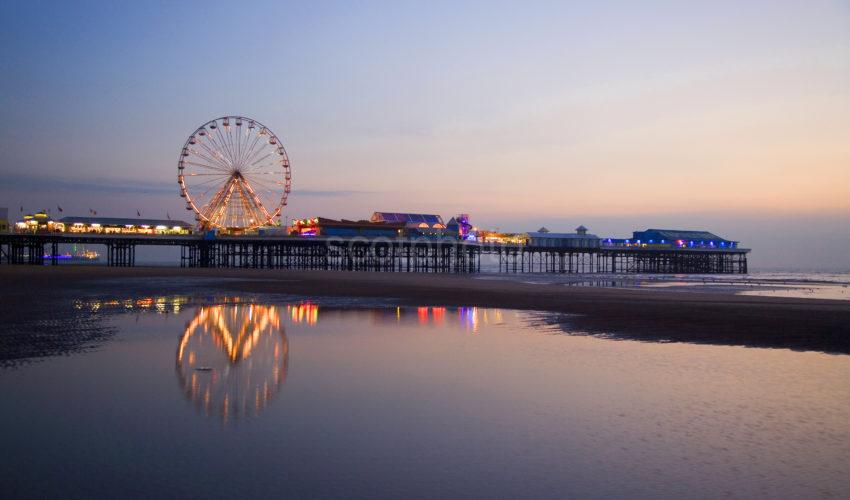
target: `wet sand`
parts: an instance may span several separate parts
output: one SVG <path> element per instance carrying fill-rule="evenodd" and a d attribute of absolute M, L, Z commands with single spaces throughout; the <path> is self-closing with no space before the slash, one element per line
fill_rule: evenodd
<path fill-rule="evenodd" d="M 850 301 L 729 295 L 697 292 L 677 293 L 662 291 L 583 287 L 475 279 L 471 276 L 391 273 L 296 271 L 236 269 L 191 269 L 146 267 L 120 268 L 85 266 L 36 267 L 1 266 L 0 271 L 0 319 L 11 321 L 36 314 L 68 298 L 110 294 L 118 296 L 163 295 L 176 292 L 204 294 L 214 291 L 236 295 L 269 293 L 322 297 L 356 297 L 392 299 L 402 305 L 472 306 L 546 311 L 568 314 L 564 329 L 573 332 L 609 335 L 613 337 L 658 341 L 678 341 L 850 353 Z"/>

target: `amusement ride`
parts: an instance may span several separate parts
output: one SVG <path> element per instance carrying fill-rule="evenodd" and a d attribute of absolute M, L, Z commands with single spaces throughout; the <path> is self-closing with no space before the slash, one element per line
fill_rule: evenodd
<path fill-rule="evenodd" d="M 178 179 L 181 197 L 185 198 L 187 210 L 194 211 L 200 230 L 219 230 L 232 233 L 241 233 L 262 227 L 279 225 L 279 218 L 291 189 L 291 172 L 289 158 L 279 138 L 267 127 L 256 120 L 240 116 L 225 116 L 205 123 L 196 129 L 185 142 L 178 161 Z"/>

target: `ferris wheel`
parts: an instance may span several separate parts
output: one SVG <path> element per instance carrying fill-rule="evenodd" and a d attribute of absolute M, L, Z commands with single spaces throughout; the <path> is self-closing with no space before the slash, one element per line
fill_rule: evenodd
<path fill-rule="evenodd" d="M 202 229 L 247 230 L 266 225 L 273 225 L 287 201 L 291 188 L 291 172 L 288 156 L 279 139 L 270 129 L 253 119 L 237 116 L 225 116 L 205 123 L 192 133 L 182 148 L 178 164 L 178 179 L 181 197 L 186 199 L 187 209 L 195 212 L 197 221 Z"/>

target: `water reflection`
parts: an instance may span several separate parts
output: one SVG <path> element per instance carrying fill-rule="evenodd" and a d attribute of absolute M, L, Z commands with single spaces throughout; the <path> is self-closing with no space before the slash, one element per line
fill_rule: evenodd
<path fill-rule="evenodd" d="M 184 296 L 146 296 L 139 298 L 79 298 L 72 301 L 52 301 L 48 303 L 38 299 L 15 305 L 13 314 L 6 314 L 0 324 L 0 367 L 17 366 L 43 358 L 91 351 L 100 347 L 114 336 L 115 330 L 109 323 L 102 320 L 105 315 L 128 312 L 135 313 L 154 313 L 158 314 L 179 313 L 189 299 Z"/>
<path fill-rule="evenodd" d="M 293 323 L 304 323 L 311 326 L 317 324 L 318 321 L 319 305 L 311 302 L 305 302 L 298 304 L 286 305 L 287 313 Z"/>
<path fill-rule="evenodd" d="M 94 313 L 103 311 L 114 312 L 123 310 L 141 312 L 151 312 L 163 314 L 172 313 L 177 314 L 190 301 L 187 296 L 146 296 L 139 298 L 123 298 L 125 299 L 111 298 L 106 299 L 98 298 L 78 299 L 74 301 L 74 309 Z"/>
<path fill-rule="evenodd" d="M 359 310 L 369 315 L 374 324 L 412 324 L 436 326 L 460 325 L 464 330 L 477 334 L 481 325 L 496 324 L 504 323 L 502 309 L 487 309 L 475 307 L 448 307 L 426 306 L 416 307 L 397 306 L 393 307 L 376 307 Z M 327 317 L 333 315 L 357 313 L 357 309 L 330 305 L 320 305 L 313 302 L 306 301 L 301 303 L 286 305 L 287 316 L 293 323 L 314 326 L 318 324 L 320 317 Z"/>
<path fill-rule="evenodd" d="M 188 322 L 179 342 L 176 358 L 176 369 L 181 387 L 186 397 L 206 416 L 217 414 L 225 421 L 246 416 L 255 416 L 266 407 L 285 381 L 288 361 L 289 344 L 281 322 L 279 306 L 239 303 L 237 298 L 233 303 L 200 307 L 192 320 Z"/>
<path fill-rule="evenodd" d="M 475 308 L 398 306 L 384 303 L 330 299 L 259 305 L 264 296 L 234 299 L 192 297 L 175 316 L 174 301 L 150 299 L 81 301 L 77 310 L 70 301 L 31 311 L 55 316 L 55 330 L 73 334 L 66 316 L 97 317 L 117 332 L 117 342 L 104 342 L 83 356 L 65 356 L 0 372 L 0 393 L 8 403 L 0 414 L 0 481 L 7 496 L 78 497 L 122 497 L 131 482 L 139 495 L 215 497 L 235 492 L 250 497 L 368 497 L 387 490 L 400 497 L 534 497 L 651 497 L 724 496 L 813 498 L 850 495 L 850 430 L 846 423 L 850 407 L 850 357 L 780 350 L 746 349 L 677 343 L 613 342 L 589 336 L 556 335 L 547 314 Z M 287 372 L 288 336 L 298 353 L 296 378 Z M 133 466 L 116 475 L 115 457 L 133 457 Z M 34 326 L 28 335 L 34 340 L 42 331 Z"/>
<path fill-rule="evenodd" d="M 384 324 L 394 322 L 398 324 L 417 324 L 423 326 L 438 326 L 460 325 L 466 332 L 478 333 L 481 325 L 500 324 L 504 322 L 502 310 L 498 309 L 485 309 L 474 307 L 398 307 L 391 309 L 376 309 L 371 311 L 374 322 Z"/>

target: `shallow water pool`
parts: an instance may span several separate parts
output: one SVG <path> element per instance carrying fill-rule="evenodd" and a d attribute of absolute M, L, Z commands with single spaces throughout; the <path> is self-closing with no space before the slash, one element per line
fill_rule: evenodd
<path fill-rule="evenodd" d="M 0 480 L 5 496 L 156 496 L 423 497 L 715 497 L 722 496 L 822 497 L 850 495 L 850 356 L 768 349 L 615 340 L 563 332 L 545 314 L 496 309 L 343 305 L 299 299 L 220 297 L 202 300 L 178 297 L 76 300 L 54 325 L 53 336 L 74 336 L 54 348 L 33 348 L 0 370 L 2 462 Z M 20 342 L 42 343 L 45 336 L 31 331 Z"/>

